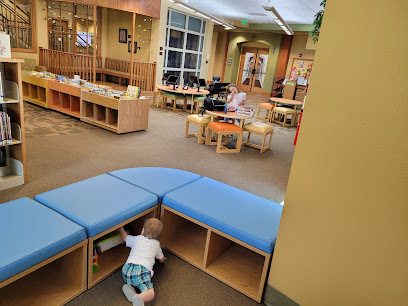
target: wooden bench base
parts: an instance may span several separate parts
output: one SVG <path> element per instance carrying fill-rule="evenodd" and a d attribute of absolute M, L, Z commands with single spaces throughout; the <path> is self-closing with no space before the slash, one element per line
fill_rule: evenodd
<path fill-rule="evenodd" d="M 0 305 L 62 305 L 67 303 L 82 293 L 87 289 L 87 252 L 87 240 L 76 245 L 24 271 L 0 283 Z"/>
<path fill-rule="evenodd" d="M 187 216 L 165 205 L 161 205 L 161 218 L 164 230 L 161 236 L 161 243 L 163 247 L 184 260 L 216 278 L 228 285 L 258 302 L 261 302 L 267 274 L 271 258 L 271 254 L 266 253 L 224 233 Z"/>
<path fill-rule="evenodd" d="M 93 262 L 94 242 L 100 238 L 110 233 L 115 231 L 120 227 L 126 225 L 131 235 L 140 235 L 144 222 L 147 218 L 156 217 L 158 210 L 158 206 L 155 206 L 130 219 L 127 220 L 103 232 L 98 235 L 88 239 L 88 288 L 91 288 L 122 267 L 125 263 L 131 250 L 123 244 L 112 249 L 104 253 L 98 255 L 98 260 L 99 270 L 95 273 L 93 273 Z"/>

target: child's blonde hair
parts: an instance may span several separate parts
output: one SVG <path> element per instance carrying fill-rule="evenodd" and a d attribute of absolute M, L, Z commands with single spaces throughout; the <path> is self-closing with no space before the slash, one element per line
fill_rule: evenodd
<path fill-rule="evenodd" d="M 235 87 L 236 88 L 238 93 L 240 93 L 241 92 L 239 88 L 234 84 L 232 83 L 228 85 L 227 88 L 227 92 L 229 93 L 230 92 L 230 88 L 233 87 Z"/>
<path fill-rule="evenodd" d="M 143 235 L 148 238 L 151 239 L 155 239 L 157 240 L 160 236 L 163 228 L 163 224 L 162 223 L 159 219 L 155 218 L 148 218 L 144 223 L 143 229 L 144 229 Z"/>

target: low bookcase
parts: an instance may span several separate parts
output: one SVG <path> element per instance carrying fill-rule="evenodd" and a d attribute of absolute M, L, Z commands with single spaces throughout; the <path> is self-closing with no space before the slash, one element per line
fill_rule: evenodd
<path fill-rule="evenodd" d="M 80 118 L 80 106 L 81 88 L 51 80 L 48 80 L 48 89 L 49 107 L 54 110 L 75 117 Z"/>
<path fill-rule="evenodd" d="M 81 93 L 81 121 L 83 121 L 108 130 L 119 134 L 147 129 L 148 125 L 149 107 L 149 99 L 117 99 L 96 94 L 83 90 Z"/>
<path fill-rule="evenodd" d="M 23 100 L 49 109 L 48 94 L 47 96 L 48 90 L 48 79 L 41 78 L 24 73 L 23 72 L 22 76 Z"/>
<path fill-rule="evenodd" d="M 261 301 L 271 257 L 271 255 L 209 226 L 185 215 L 163 204 L 161 206 L 161 219 L 166 230 L 162 232 L 161 239 L 161 243 L 163 247 L 186 261 L 253 299 L 261 303 Z"/>

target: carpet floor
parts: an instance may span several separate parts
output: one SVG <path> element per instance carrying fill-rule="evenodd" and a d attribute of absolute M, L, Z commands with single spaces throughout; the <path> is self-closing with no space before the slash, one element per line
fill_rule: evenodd
<path fill-rule="evenodd" d="M 261 154 L 255 148 L 243 147 L 240 154 L 216 154 L 214 146 L 198 145 L 195 138 L 184 138 L 186 112 L 174 114 L 167 110 L 150 108 L 149 130 L 120 135 L 92 126 L 70 117 L 29 104 L 25 105 L 26 142 L 28 183 L 22 186 L 0 191 L 0 203 L 24 197 L 32 198 L 37 194 L 114 170 L 132 167 L 151 166 L 175 168 L 192 172 L 212 178 L 279 203 L 284 200 L 294 149 L 293 140 L 295 133 L 295 128 L 283 128 L 275 124 L 271 150 Z M 156 299 L 146 305 L 259 305 L 259 304 L 175 256 L 165 251 L 168 259 L 163 265 L 156 263 L 154 280 Z M 123 282 L 120 270 L 93 288 L 87 291 L 72 301 L 67 305 L 130 305 L 122 293 L 121 289 Z M 253 137 L 258 142 L 262 140 Z"/>

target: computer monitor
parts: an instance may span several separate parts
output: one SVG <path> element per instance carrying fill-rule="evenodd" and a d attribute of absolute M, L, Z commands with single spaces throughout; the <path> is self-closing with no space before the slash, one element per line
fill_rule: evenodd
<path fill-rule="evenodd" d="M 170 75 L 167 79 L 167 83 L 170 84 L 176 84 L 178 82 L 179 78 L 178 76 L 174 75 Z"/>
<path fill-rule="evenodd" d="M 201 78 L 200 77 L 199 82 L 200 87 L 206 87 L 207 86 L 206 81 L 205 79 Z"/>
<path fill-rule="evenodd" d="M 192 76 L 189 77 L 189 81 L 192 86 L 194 85 L 192 84 L 198 84 L 198 80 L 197 76 L 190 75 Z"/>
<path fill-rule="evenodd" d="M 179 77 L 175 75 L 170 75 L 167 79 L 167 84 L 169 85 L 173 85 L 173 88 L 175 91 L 176 87 L 177 82 L 178 84 L 179 78 Z"/>

